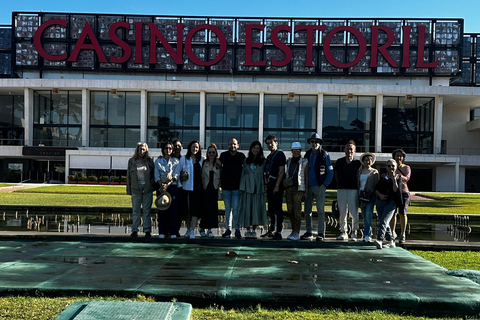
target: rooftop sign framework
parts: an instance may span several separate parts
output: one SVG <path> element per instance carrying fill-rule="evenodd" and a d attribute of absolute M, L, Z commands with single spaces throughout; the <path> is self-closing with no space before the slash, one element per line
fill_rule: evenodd
<path fill-rule="evenodd" d="M 313 19 L 279 18 L 168 17 L 127 15 L 57 13 L 26 13 L 14 12 L 12 16 L 13 38 L 13 51 L 12 68 L 20 70 L 31 69 L 88 70 L 92 71 L 119 70 L 128 71 L 242 74 L 313 75 L 411 75 L 446 76 L 459 74 L 462 49 L 463 19 Z"/>

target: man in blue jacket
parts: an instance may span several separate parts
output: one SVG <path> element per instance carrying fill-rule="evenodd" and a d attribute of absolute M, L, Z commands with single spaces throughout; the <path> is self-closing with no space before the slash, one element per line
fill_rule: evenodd
<path fill-rule="evenodd" d="M 323 141 L 319 134 L 315 133 L 306 142 L 310 144 L 311 149 L 307 151 L 304 157 L 308 160 L 308 163 L 304 173 L 308 176 L 306 183 L 307 187 L 305 193 L 305 205 L 306 231 L 301 237 L 302 240 L 309 240 L 313 239 L 312 226 L 312 214 L 313 200 L 316 199 L 316 204 L 318 216 L 318 234 L 316 238 L 317 241 L 325 241 L 325 196 L 326 188 L 331 182 L 333 178 L 333 167 L 328 153 L 321 148 Z"/>

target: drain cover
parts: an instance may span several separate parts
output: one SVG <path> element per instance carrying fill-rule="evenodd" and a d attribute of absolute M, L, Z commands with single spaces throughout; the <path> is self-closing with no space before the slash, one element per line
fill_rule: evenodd
<path fill-rule="evenodd" d="M 132 320 L 136 319 L 149 320 L 189 320 L 192 308 L 190 304 L 184 303 L 160 302 L 146 302 L 124 301 L 82 301 L 74 303 L 65 309 L 55 320 Z"/>

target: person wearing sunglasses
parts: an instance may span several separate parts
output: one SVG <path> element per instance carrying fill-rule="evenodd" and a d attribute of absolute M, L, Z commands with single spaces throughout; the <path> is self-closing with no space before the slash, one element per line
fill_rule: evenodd
<path fill-rule="evenodd" d="M 219 188 L 222 171 L 222 166 L 220 161 L 218 158 L 218 152 L 217 147 L 213 142 L 207 149 L 207 155 L 206 159 L 203 163 L 201 177 L 202 175 L 202 185 L 204 190 L 203 199 L 203 210 L 200 222 L 200 236 L 205 237 L 214 238 L 214 235 L 212 231 L 213 227 L 218 229 L 218 202 Z"/>
<path fill-rule="evenodd" d="M 331 182 L 333 178 L 333 167 L 331 162 L 330 155 L 326 151 L 322 149 L 323 140 L 318 133 L 314 133 L 306 142 L 312 147 L 305 154 L 304 158 L 308 160 L 308 163 L 305 170 L 306 179 L 305 204 L 305 209 L 306 231 L 301 237 L 301 240 L 313 240 L 312 225 L 312 216 L 313 200 L 316 199 L 316 204 L 318 216 L 318 232 L 316 241 L 325 241 L 325 198 L 326 188 Z"/>
<path fill-rule="evenodd" d="M 302 201 L 305 191 L 306 178 L 305 171 L 308 161 L 307 159 L 301 157 L 301 146 L 300 142 L 293 142 L 291 150 L 292 156 L 287 161 L 285 173 L 285 177 L 283 181 L 285 190 L 287 209 L 292 229 L 291 234 L 286 238 L 294 241 L 300 239 L 301 213 L 302 207 Z"/>
<path fill-rule="evenodd" d="M 389 159 L 386 164 L 387 173 L 380 179 L 375 188 L 375 193 L 377 197 L 376 203 L 376 207 L 379 219 L 379 224 L 377 236 L 375 244 L 378 249 L 387 248 L 395 248 L 395 243 L 390 225 L 390 221 L 394 214 L 396 207 L 396 202 L 400 195 L 399 188 L 399 184 L 401 184 L 401 178 L 397 176 L 396 172 L 397 168 L 397 162 L 393 159 Z M 385 244 L 382 243 L 386 240 Z"/>

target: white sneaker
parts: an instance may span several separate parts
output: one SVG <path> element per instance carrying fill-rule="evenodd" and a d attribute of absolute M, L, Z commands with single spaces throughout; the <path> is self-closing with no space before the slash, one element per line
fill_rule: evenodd
<path fill-rule="evenodd" d="M 345 233 L 343 232 L 335 239 L 340 240 L 348 240 L 348 235 Z"/>
<path fill-rule="evenodd" d="M 355 231 L 351 233 L 351 240 L 355 242 L 356 240 L 357 242 L 357 236 L 356 231 Z"/>
<path fill-rule="evenodd" d="M 208 230 L 207 236 L 210 238 L 214 238 L 214 235 L 212 231 L 210 230 Z"/>
<path fill-rule="evenodd" d="M 165 234 L 159 234 L 159 238 L 161 239 L 165 239 Z"/>
<path fill-rule="evenodd" d="M 298 233 L 296 233 L 292 232 L 287 238 L 289 240 L 291 240 L 296 241 L 300 239 L 300 237 Z"/>
<path fill-rule="evenodd" d="M 371 237 L 367 235 L 366 237 L 365 235 L 364 241 L 367 242 L 371 242 Z"/>
<path fill-rule="evenodd" d="M 172 239 L 176 239 L 177 237 L 177 235 L 173 234 L 175 235 L 171 235 L 170 238 Z"/>
<path fill-rule="evenodd" d="M 382 249 L 382 247 L 383 245 L 381 240 L 376 239 L 374 242 L 376 247 L 378 248 L 376 249 Z"/>
<path fill-rule="evenodd" d="M 383 245 L 384 248 L 395 248 L 396 246 L 394 240 L 389 240 L 391 241 L 388 241 L 384 244 Z"/>

